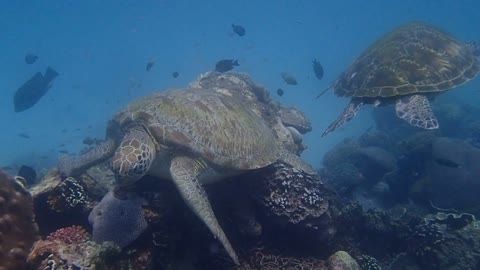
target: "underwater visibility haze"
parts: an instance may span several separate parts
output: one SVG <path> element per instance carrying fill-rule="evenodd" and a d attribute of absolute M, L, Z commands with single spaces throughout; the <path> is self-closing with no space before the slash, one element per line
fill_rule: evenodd
<path fill-rule="evenodd" d="M 283 269 L 362 270 L 480 269 L 480 129 L 480 2 L 472 0 L 338 1 L 217 1 L 124 0 L 46 1 L 8 1 L 0 4 L 2 84 L 0 106 L 2 151 L 0 157 L 0 269 Z"/>

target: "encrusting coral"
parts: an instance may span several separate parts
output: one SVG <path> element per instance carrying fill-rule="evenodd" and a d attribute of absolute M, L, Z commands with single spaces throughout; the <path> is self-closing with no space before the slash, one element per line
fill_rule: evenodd
<path fill-rule="evenodd" d="M 32 245 L 38 238 L 38 228 L 34 220 L 33 204 L 31 196 L 24 188 L 20 178 L 15 179 L 0 171 L 0 269 L 14 269 L 18 270 L 25 269 L 26 265 L 26 260 L 29 251 Z"/>
<path fill-rule="evenodd" d="M 114 261 L 120 253 L 120 249 L 110 243 L 98 244 L 92 241 L 87 231 L 80 226 L 70 226 L 58 230 L 48 235 L 45 240 L 36 241 L 28 257 L 28 263 L 29 269 L 61 270 L 78 269 L 86 270 L 103 269 L 109 269 L 108 267 L 113 265 Z"/>

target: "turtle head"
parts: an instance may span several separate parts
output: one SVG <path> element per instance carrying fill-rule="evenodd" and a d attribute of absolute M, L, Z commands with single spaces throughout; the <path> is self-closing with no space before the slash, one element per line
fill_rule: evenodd
<path fill-rule="evenodd" d="M 112 159 L 112 170 L 118 185 L 123 186 L 127 186 L 132 184 L 147 174 L 153 161 L 156 156 L 155 144 L 150 136 L 142 126 L 138 128 L 130 128 L 125 134 Z"/>

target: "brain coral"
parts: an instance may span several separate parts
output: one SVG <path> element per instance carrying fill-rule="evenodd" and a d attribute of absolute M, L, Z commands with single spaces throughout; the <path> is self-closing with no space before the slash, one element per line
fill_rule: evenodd
<path fill-rule="evenodd" d="M 115 198 L 114 192 L 111 191 L 105 195 L 103 199 L 94 207 L 88 218 L 93 227 L 93 238 L 98 244 L 106 241 L 110 241 L 122 248 L 126 246 L 138 238 L 143 231 L 147 228 L 147 224 L 142 207 L 144 200 L 141 198 L 129 194 L 128 198 L 124 199 Z"/>

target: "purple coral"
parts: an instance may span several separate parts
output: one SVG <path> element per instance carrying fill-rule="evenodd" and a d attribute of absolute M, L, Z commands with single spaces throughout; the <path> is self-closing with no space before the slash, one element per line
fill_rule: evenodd
<path fill-rule="evenodd" d="M 88 218 L 93 227 L 92 237 L 95 242 L 100 243 L 108 241 L 112 242 L 122 248 L 128 245 L 139 237 L 143 231 L 147 228 L 147 224 L 142 207 L 144 200 L 140 197 L 129 194 L 128 199 L 120 199 L 115 197 L 114 192 L 111 191 L 105 195 L 101 201 L 94 207 Z"/>

